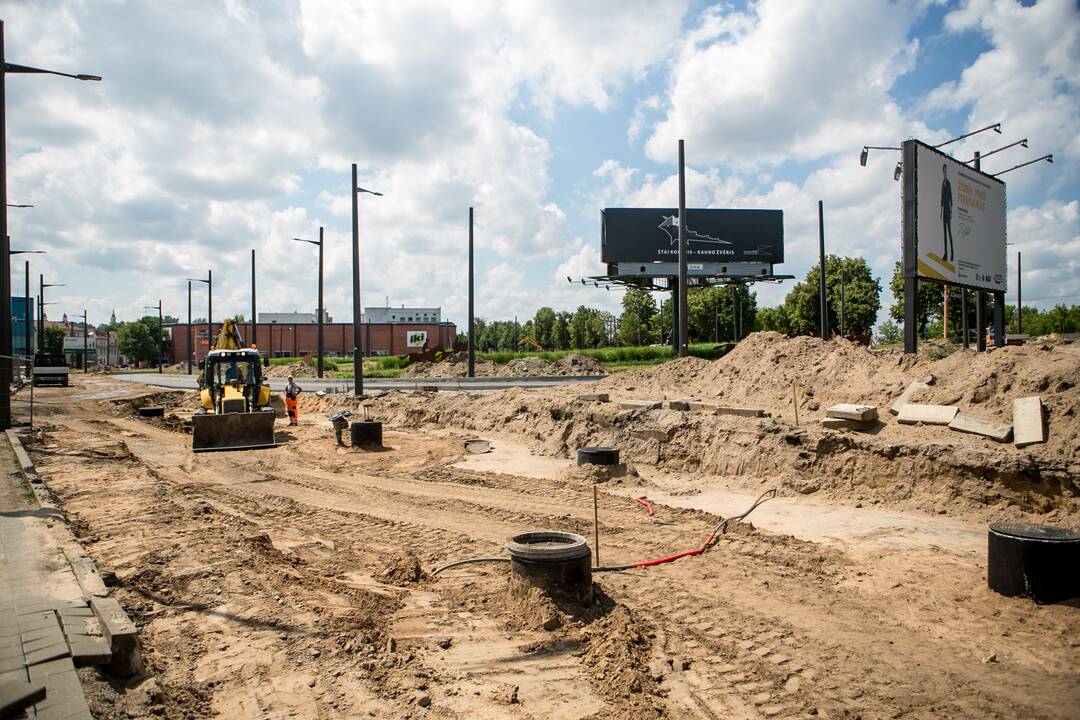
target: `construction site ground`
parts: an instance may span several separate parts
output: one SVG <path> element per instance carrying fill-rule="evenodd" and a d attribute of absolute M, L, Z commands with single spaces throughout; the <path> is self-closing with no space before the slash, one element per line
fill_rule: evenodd
<path fill-rule="evenodd" d="M 1080 454 L 1075 413 L 1080 356 L 1073 346 L 1006 348 L 950 374 L 961 359 L 874 359 L 861 347 L 754 336 L 714 364 L 688 359 L 572 388 L 484 393 L 387 393 L 366 402 L 371 414 L 385 423 L 381 452 L 337 447 L 326 415 L 354 399 L 303 396 L 299 428 L 279 420 L 274 450 L 192 454 L 190 446 L 191 393 L 139 387 L 100 376 L 73 376 L 73 388 L 38 388 L 30 455 L 81 542 L 100 568 L 117 573 L 116 596 L 138 626 L 147 673 L 126 682 L 82 672 L 94 717 L 441 718 L 1080 718 L 1080 601 L 1047 606 L 991 593 L 986 584 L 986 522 L 1024 519 L 1077 528 Z M 700 546 L 709 531 L 771 488 L 781 495 L 723 533 L 708 553 L 647 569 L 595 574 L 595 602 L 588 608 L 561 607 L 539 593 L 510 589 L 508 564 L 472 564 L 429 577 L 430 569 L 458 559 L 500 555 L 510 535 L 545 527 L 593 536 L 593 484 L 599 489 L 600 559 L 605 566 L 655 558 Z M 952 400 L 974 412 L 1000 418 L 1013 395 L 1041 393 L 1049 412 L 1050 443 L 1021 449 L 938 427 L 898 426 L 884 408 L 907 382 L 931 372 L 938 376 L 926 402 Z M 621 407 L 619 400 L 658 400 L 707 395 L 709 401 L 764 407 L 773 417 L 753 418 Z M 828 403 L 844 401 L 882 404 L 883 425 L 872 433 L 833 432 L 815 426 Z M 585 444 L 619 446 L 629 467 L 613 475 L 576 467 L 573 452 Z M 491 454 L 466 455 L 462 440 L 478 436 L 493 441 Z M 139 418 L 138 407 L 165 404 L 166 418 Z M 611 402 L 578 401 L 576 395 L 601 391 Z M 653 517 L 634 498 L 643 495 L 655 504 Z"/>

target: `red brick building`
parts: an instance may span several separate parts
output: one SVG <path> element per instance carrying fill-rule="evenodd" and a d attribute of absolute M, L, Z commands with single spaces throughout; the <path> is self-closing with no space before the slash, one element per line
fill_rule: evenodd
<path fill-rule="evenodd" d="M 360 345 L 363 355 L 398 355 L 420 351 L 422 347 L 408 347 L 409 336 L 418 333 L 426 333 L 427 348 L 451 349 L 456 341 L 456 324 L 448 322 L 435 323 L 363 323 L 361 332 Z M 257 324 L 256 346 L 271 357 L 299 357 L 316 354 L 318 325 L 313 323 L 261 323 Z M 352 356 L 353 342 L 353 323 L 324 323 L 324 353 L 328 356 Z M 188 324 L 166 325 L 166 331 L 170 338 L 165 351 L 166 358 L 172 363 L 184 361 L 188 339 Z M 220 323 L 213 323 L 213 334 L 208 334 L 206 322 L 192 324 L 194 363 L 205 357 L 210 347 L 210 338 L 220 331 Z M 238 327 L 245 343 L 252 343 L 252 323 L 239 323 Z"/>

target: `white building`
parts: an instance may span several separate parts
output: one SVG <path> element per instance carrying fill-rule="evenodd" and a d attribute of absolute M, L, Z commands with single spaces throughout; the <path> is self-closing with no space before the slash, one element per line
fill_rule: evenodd
<path fill-rule="evenodd" d="M 441 307 L 427 308 L 406 308 L 403 304 L 400 308 L 390 307 L 365 307 L 362 322 L 381 323 L 441 323 Z"/>

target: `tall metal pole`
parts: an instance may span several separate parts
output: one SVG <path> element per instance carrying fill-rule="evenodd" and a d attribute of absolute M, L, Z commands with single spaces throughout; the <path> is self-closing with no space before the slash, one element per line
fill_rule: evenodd
<path fill-rule="evenodd" d="M 158 307 L 159 315 L 158 350 L 158 373 L 162 374 L 162 363 L 163 349 L 162 345 L 163 341 L 163 324 L 162 301 L 159 299 Z"/>
<path fill-rule="evenodd" d="M 732 342 L 738 342 L 738 333 L 736 315 L 735 307 L 736 299 L 736 288 L 734 284 L 730 285 L 731 291 L 732 321 Z"/>
<path fill-rule="evenodd" d="M 363 394 L 363 363 L 361 351 L 361 302 L 358 209 L 358 193 L 357 164 L 353 163 L 351 169 L 351 184 L 350 189 L 352 200 L 352 234 L 353 246 L 352 250 L 353 294 L 353 344 L 354 394 L 357 398 Z"/>
<path fill-rule="evenodd" d="M 677 332 L 678 340 L 678 355 L 685 358 L 688 354 L 687 321 L 687 294 L 688 290 L 687 269 L 686 211 L 685 180 L 684 140 L 680 139 L 678 144 L 679 164 L 679 221 L 678 244 L 678 296 L 677 300 L 678 314 Z"/>
<path fill-rule="evenodd" d="M 188 279 L 188 317 L 186 351 L 187 349 L 187 374 L 191 376 L 192 372 L 193 339 L 192 334 L 192 281 Z"/>
<path fill-rule="evenodd" d="M 88 314 L 86 309 L 84 308 L 83 320 L 84 350 L 81 363 L 84 374 L 88 371 L 87 365 L 88 351 L 88 336 L 89 332 L 88 321 Z"/>
<path fill-rule="evenodd" d="M 322 379 L 324 368 L 324 284 L 323 278 L 324 238 L 324 228 L 320 225 L 319 232 L 319 240 L 318 244 L 319 252 L 318 308 L 317 349 L 317 376 Z"/>
<path fill-rule="evenodd" d="M 469 236 L 468 259 L 468 327 L 467 350 L 467 365 L 468 377 L 475 377 L 475 357 L 474 352 L 475 348 L 474 307 L 474 208 L 469 207 Z"/>
<path fill-rule="evenodd" d="M 976 347 L 979 352 L 986 352 L 986 293 L 982 290 L 976 290 L 976 314 L 977 338 Z M 974 169 L 981 172 L 981 155 L 980 151 L 974 151 Z"/>
<path fill-rule="evenodd" d="M 32 349 L 32 313 L 30 303 L 30 264 L 28 260 L 25 263 L 24 312 L 24 336 L 27 378 L 31 380 L 31 362 L 33 354 Z"/>
<path fill-rule="evenodd" d="M 208 278 L 207 282 L 208 286 L 208 314 L 207 318 L 208 328 L 208 351 L 213 348 L 214 338 L 212 330 L 213 325 L 212 318 L 212 270 L 208 270 Z"/>
<path fill-rule="evenodd" d="M 970 344 L 969 337 L 970 333 L 969 328 L 968 290 L 961 286 L 961 310 L 962 318 L 961 329 L 963 334 L 962 345 L 965 350 L 969 348 Z"/>
<path fill-rule="evenodd" d="M 39 293 L 38 297 L 39 311 L 38 336 L 38 347 L 43 351 L 45 346 L 44 333 L 44 283 L 43 274 L 39 274 Z"/>
<path fill-rule="evenodd" d="M 257 348 L 257 326 L 256 303 L 256 277 L 255 248 L 251 249 L 251 332 L 250 345 Z"/>
<path fill-rule="evenodd" d="M 1022 335 L 1022 285 L 1021 264 L 1022 260 L 1020 250 L 1017 253 L 1017 333 Z"/>
<path fill-rule="evenodd" d="M 902 264 L 904 287 L 904 354 L 917 353 L 918 336 L 917 277 L 917 252 L 915 232 L 916 209 L 915 196 L 915 141 L 903 141 L 902 146 Z"/>
<path fill-rule="evenodd" d="M 820 335 L 823 340 L 828 340 L 828 323 L 826 289 L 826 260 L 824 234 L 823 207 L 823 201 L 819 200 L 818 204 L 819 216 L 819 286 L 820 308 Z"/>
<path fill-rule="evenodd" d="M 6 138 L 6 65 L 4 41 L 4 24 L 0 19 L 0 254 L 3 258 L 4 267 L 0 273 L 0 430 L 11 428 L 10 384 L 12 377 L 11 347 L 12 343 L 10 301 L 10 244 L 7 225 Z"/>

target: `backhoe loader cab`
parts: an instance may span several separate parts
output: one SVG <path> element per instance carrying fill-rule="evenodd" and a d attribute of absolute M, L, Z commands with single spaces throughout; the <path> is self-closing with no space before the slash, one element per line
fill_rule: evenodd
<path fill-rule="evenodd" d="M 256 349 L 241 348 L 211 351 L 202 364 L 202 371 L 199 377 L 201 411 L 193 415 L 193 451 L 233 449 L 249 449 L 274 446 L 274 412 L 270 405 L 270 387 L 263 383 L 261 358 Z"/>

